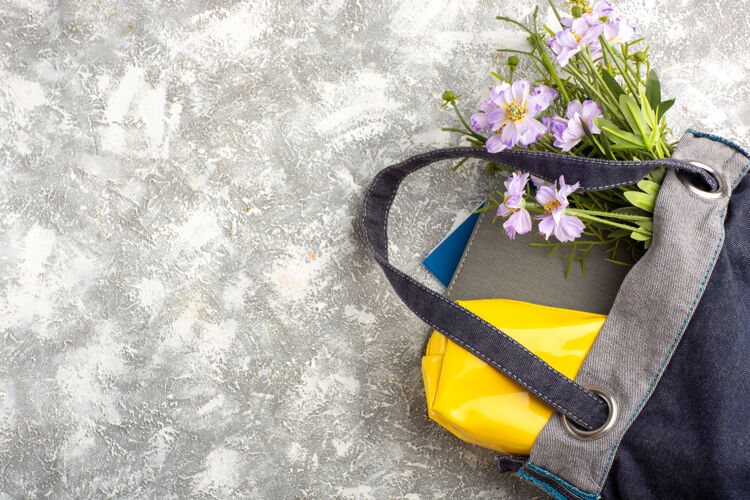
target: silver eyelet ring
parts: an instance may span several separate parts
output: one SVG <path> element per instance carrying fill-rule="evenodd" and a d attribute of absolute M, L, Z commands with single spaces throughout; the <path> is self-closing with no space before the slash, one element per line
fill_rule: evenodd
<path fill-rule="evenodd" d="M 678 170 L 676 173 L 678 178 L 684 186 L 694 193 L 704 198 L 711 199 L 718 199 L 728 195 L 728 186 L 723 176 L 710 166 L 701 162 L 695 161 L 688 162 L 708 172 L 716 181 L 718 186 L 716 190 L 712 191 L 705 191 L 695 186 L 690 180 L 683 170 Z"/>
<path fill-rule="evenodd" d="M 607 405 L 609 414 L 604 424 L 600 427 L 591 431 L 587 431 L 570 422 L 566 416 L 562 414 L 562 423 L 563 427 L 567 433 L 576 438 L 585 441 L 597 439 L 601 437 L 613 428 L 619 414 L 619 407 L 616 401 L 610 392 L 605 389 L 598 386 L 585 386 L 585 388 L 603 399 Z"/>

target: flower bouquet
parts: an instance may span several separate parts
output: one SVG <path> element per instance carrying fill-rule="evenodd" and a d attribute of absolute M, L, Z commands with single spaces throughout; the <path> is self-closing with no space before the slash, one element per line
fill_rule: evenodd
<path fill-rule="evenodd" d="M 659 80 L 649 61 L 648 47 L 628 20 L 617 17 L 608 1 L 601 0 L 592 5 L 586 0 L 568 1 L 569 11 L 562 15 L 551 0 L 550 5 L 560 26 L 538 25 L 539 6 L 535 10 L 529 25 L 501 15 L 497 19 L 515 25 L 527 34 L 528 50 L 500 48 L 498 52 L 511 55 L 505 59 L 503 72 L 491 72 L 497 83 L 491 88 L 489 98 L 481 103 L 467 122 L 456 104 L 460 97 L 450 90 L 443 93 L 443 107 L 451 105 L 463 127 L 442 129 L 461 134 L 468 143 L 495 153 L 510 148 L 523 148 L 593 158 L 616 160 L 652 160 L 670 157 L 675 146 L 667 139 L 670 132 L 664 115 L 674 103 L 674 99 L 662 100 Z M 566 184 L 564 177 L 550 183 L 521 172 L 509 172 L 504 191 L 490 196 L 490 201 L 480 210 L 495 210 L 503 222 L 504 233 L 511 238 L 530 232 L 537 220 L 539 233 L 548 241 L 531 244 L 550 248 L 550 255 L 560 248 L 569 248 L 567 276 L 574 262 L 580 262 L 582 272 L 585 258 L 595 246 L 605 246 L 608 261 L 622 265 L 637 260 L 650 246 L 653 226 L 652 215 L 655 200 L 665 173 L 665 168 L 657 168 L 635 185 L 617 187 L 603 191 L 578 192 L 579 184 Z M 536 74 L 533 80 L 513 79 L 521 60 L 525 59 Z M 494 162 L 487 162 L 487 169 L 494 174 L 508 169 Z"/>

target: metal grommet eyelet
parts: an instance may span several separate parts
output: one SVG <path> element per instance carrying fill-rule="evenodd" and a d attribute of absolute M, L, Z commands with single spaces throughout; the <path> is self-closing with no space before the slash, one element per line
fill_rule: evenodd
<path fill-rule="evenodd" d="M 587 431 L 570 422 L 566 416 L 562 414 L 562 425 L 566 432 L 575 438 L 586 441 L 597 439 L 604 435 L 613 428 L 619 414 L 619 407 L 616 401 L 610 392 L 605 389 L 598 386 L 586 386 L 585 388 L 603 399 L 607 405 L 608 409 L 608 417 L 604 424 L 600 427 L 591 431 Z"/>
<path fill-rule="evenodd" d="M 685 171 L 679 170 L 676 173 L 678 178 L 684 186 L 694 193 L 702 197 L 709 199 L 718 199 L 728 195 L 728 186 L 723 176 L 710 166 L 701 162 L 695 161 L 688 162 L 708 172 L 715 180 L 717 184 L 717 189 L 713 191 L 706 191 L 699 188 L 692 183 Z"/>

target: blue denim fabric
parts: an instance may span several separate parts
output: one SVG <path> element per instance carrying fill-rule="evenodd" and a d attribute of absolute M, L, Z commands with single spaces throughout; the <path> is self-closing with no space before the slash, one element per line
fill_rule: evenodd
<path fill-rule="evenodd" d="M 725 242 L 705 291 L 684 336 L 654 393 L 621 442 L 602 492 L 604 498 L 647 498 L 750 499 L 750 180 L 746 177 L 733 191 L 725 223 Z"/>

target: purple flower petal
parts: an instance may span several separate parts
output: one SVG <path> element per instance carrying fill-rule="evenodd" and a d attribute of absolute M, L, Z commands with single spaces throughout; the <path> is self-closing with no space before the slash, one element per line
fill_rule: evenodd
<path fill-rule="evenodd" d="M 490 115 L 499 108 L 491 99 L 489 99 L 482 102 L 478 107 L 479 111 L 471 116 L 471 121 L 472 127 L 475 131 L 480 132 L 485 131 L 490 129 Z"/>
<path fill-rule="evenodd" d="M 536 194 L 536 199 L 543 207 L 547 203 L 551 201 L 555 198 L 556 191 L 555 187 L 545 185 L 539 188 Z"/>
<path fill-rule="evenodd" d="M 497 107 L 495 111 L 491 112 L 489 118 L 488 117 L 490 128 L 491 130 L 496 131 L 500 129 L 509 118 L 505 107 Z"/>
<path fill-rule="evenodd" d="M 504 183 L 507 190 L 505 194 L 506 197 L 519 197 L 526 193 L 525 191 L 529 176 L 528 173 L 521 174 L 520 172 L 513 172 L 512 174 Z"/>
<path fill-rule="evenodd" d="M 508 148 L 508 147 L 502 140 L 499 134 L 494 134 L 486 141 L 486 147 L 490 153 L 495 153 L 500 152 Z"/>
<path fill-rule="evenodd" d="M 531 217 L 528 211 L 524 209 L 520 209 L 513 213 L 503 225 L 506 233 L 511 239 L 515 239 L 516 234 L 526 234 L 532 229 L 532 222 Z"/>
<path fill-rule="evenodd" d="M 510 88 L 510 84 L 506 83 L 508 82 L 503 81 L 491 89 L 491 99 L 494 99 L 493 100 L 498 97 Z"/>
<path fill-rule="evenodd" d="M 611 43 L 616 46 L 629 41 L 634 38 L 636 30 L 627 19 L 615 18 L 614 19 L 610 19 L 604 24 L 603 31 L 605 38 Z"/>
<path fill-rule="evenodd" d="M 566 128 L 559 134 L 555 135 L 555 146 L 560 148 L 564 151 L 569 151 L 579 142 L 586 133 L 582 125 L 584 119 L 589 129 L 593 133 L 600 133 L 600 129 L 594 124 L 594 119 L 602 116 L 602 108 L 594 101 L 588 100 L 583 103 L 577 100 L 574 100 L 569 103 L 566 114 L 568 119 Z"/>
<path fill-rule="evenodd" d="M 525 80 L 520 80 L 513 83 L 510 89 L 512 93 L 513 101 L 524 106 L 530 91 L 530 83 Z"/>
<path fill-rule="evenodd" d="M 516 123 L 524 122 L 524 130 L 522 133 L 520 141 L 525 147 L 535 142 L 543 135 L 547 132 L 546 127 L 539 121 L 533 118 L 527 118 Z"/>
<path fill-rule="evenodd" d="M 542 115 L 542 122 L 547 129 L 547 133 L 552 135 L 556 137 L 560 136 L 567 126 L 567 119 L 557 116 Z"/>
<path fill-rule="evenodd" d="M 550 42 L 550 47 L 556 55 L 556 59 L 559 65 L 563 67 L 568 64 L 569 60 L 583 48 L 579 46 L 578 42 L 570 30 L 562 30 Z"/>
<path fill-rule="evenodd" d="M 549 106 L 559 95 L 557 91 L 550 87 L 545 85 L 540 85 L 532 90 L 531 95 L 527 101 L 530 108 L 529 113 L 531 116 L 535 116 L 549 107 Z"/>
<path fill-rule="evenodd" d="M 560 201 L 562 201 L 564 206 L 568 206 L 567 196 L 568 196 L 575 191 L 580 187 L 580 183 L 576 182 L 575 184 L 569 185 L 565 183 L 564 175 L 560 175 L 559 182 L 560 187 L 559 188 L 558 193 L 560 197 L 565 199 Z"/>
<path fill-rule="evenodd" d="M 596 19 L 600 19 L 609 15 L 613 10 L 612 6 L 605 0 L 600 0 L 592 8 L 593 12 L 589 15 Z"/>
<path fill-rule="evenodd" d="M 549 239 L 549 236 L 552 235 L 555 229 L 555 222 L 551 216 L 542 216 L 539 218 L 539 222 L 538 226 L 540 233 L 544 235 L 545 239 Z"/>
<path fill-rule="evenodd" d="M 519 123 L 525 120 L 517 121 L 513 121 L 511 120 L 506 123 L 499 135 L 502 141 L 507 148 L 511 148 L 518 144 L 520 140 L 521 136 L 521 132 L 519 129 Z"/>
<path fill-rule="evenodd" d="M 554 229 L 554 236 L 561 242 L 567 242 L 572 241 L 580 237 L 586 227 L 581 220 L 577 217 L 565 214 L 561 214 L 561 217 Z"/>
<path fill-rule="evenodd" d="M 531 175 L 530 177 L 532 182 L 537 190 L 544 186 L 548 185 L 547 181 L 539 177 L 538 177 Z"/>
<path fill-rule="evenodd" d="M 545 186 L 540 187 L 537 193 L 536 199 L 542 206 L 545 212 L 544 215 L 537 217 L 539 221 L 539 231 L 548 239 L 551 234 L 554 234 L 557 239 L 562 242 L 572 241 L 580 236 L 584 229 L 584 224 L 576 217 L 563 213 L 569 203 L 566 197 L 579 188 L 579 183 L 571 185 L 566 184 L 563 175 L 559 179 L 560 187 L 558 191 L 555 182 L 555 187 Z"/>
<path fill-rule="evenodd" d="M 504 217 L 509 215 L 513 213 L 506 205 L 505 203 L 498 205 L 497 213 L 495 213 L 499 216 L 503 216 Z"/>

